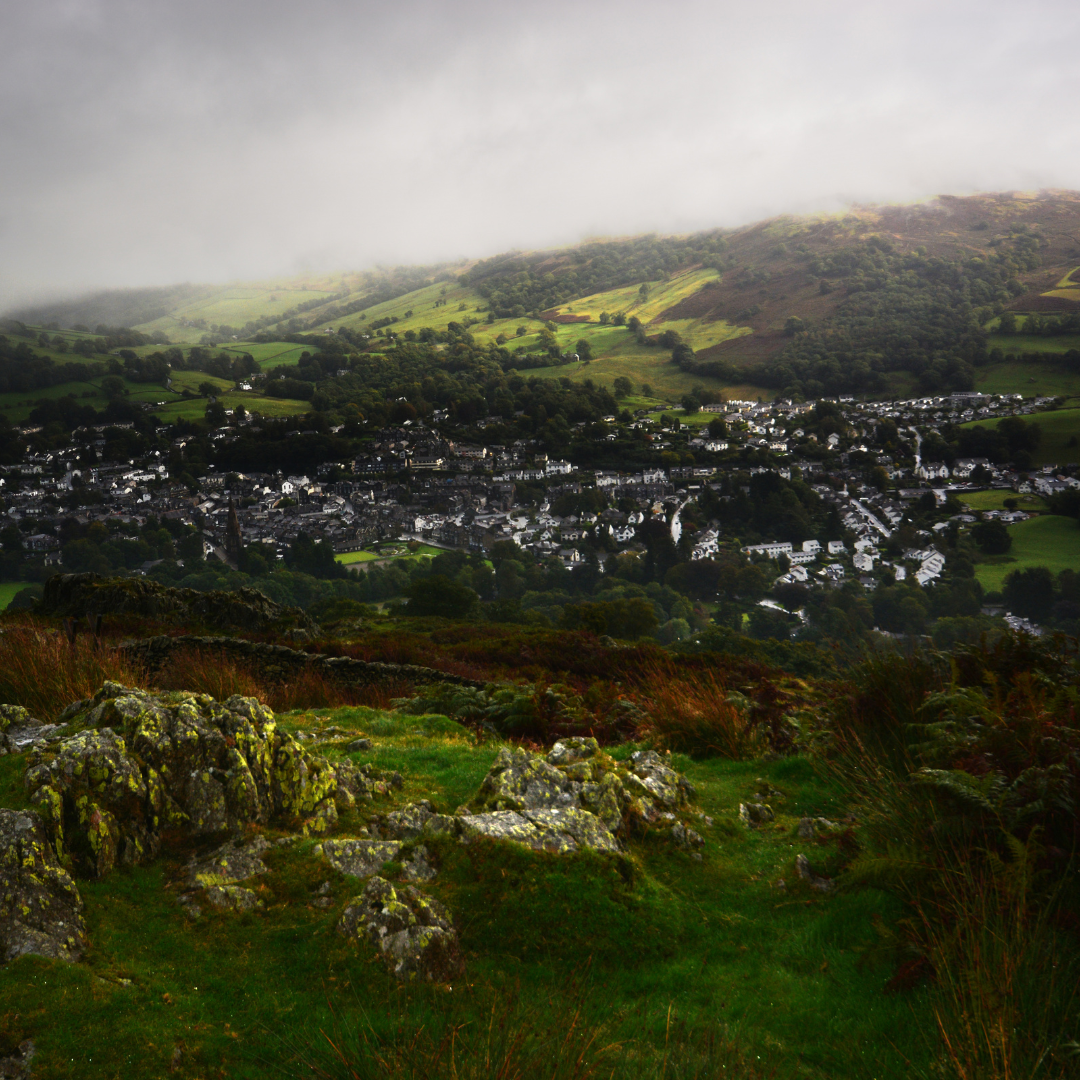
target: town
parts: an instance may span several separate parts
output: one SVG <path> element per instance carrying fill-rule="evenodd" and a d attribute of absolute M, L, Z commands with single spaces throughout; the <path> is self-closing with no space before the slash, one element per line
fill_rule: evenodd
<path fill-rule="evenodd" d="M 197 432 L 172 438 L 169 447 L 116 463 L 116 450 L 132 421 L 75 430 L 67 447 L 34 450 L 35 427 L 17 429 L 27 443 L 23 463 L 2 469 L 7 567 L 37 581 L 62 570 L 149 574 L 182 583 L 185 561 L 173 544 L 157 549 L 132 543 L 150 521 L 178 536 L 188 531 L 187 559 L 237 570 L 245 547 L 270 560 L 286 558 L 299 538 L 333 551 L 340 564 L 359 574 L 391 558 L 420 546 L 485 556 L 506 540 L 524 555 L 572 570 L 591 560 L 602 575 L 611 558 L 631 561 L 646 552 L 642 527 L 662 525 L 687 562 L 734 558 L 764 566 L 772 584 L 826 589 L 853 582 L 867 592 L 902 582 L 931 590 L 945 572 L 959 536 L 986 520 L 1008 525 L 1029 517 L 1019 500 L 1031 495 L 1049 497 L 1080 486 L 1075 462 L 1034 467 L 1022 448 L 1007 462 L 952 455 L 942 434 L 975 419 L 1034 416 L 1057 405 L 1055 399 L 958 393 L 903 401 L 869 402 L 846 398 L 814 402 L 732 400 L 708 404 L 694 417 L 671 405 L 611 414 L 595 424 L 578 423 L 579 435 L 605 442 L 631 437 L 662 453 L 665 464 L 626 472 L 586 467 L 546 454 L 538 440 L 519 439 L 505 445 L 472 441 L 501 418 L 480 418 L 465 430 L 442 413 L 365 432 L 362 452 L 302 473 L 236 472 L 189 465 L 189 453 L 205 436 Z M 730 510 L 756 480 L 770 476 L 806 485 L 833 526 L 830 535 L 770 530 L 767 522 L 748 523 Z M 257 414 L 238 411 L 209 433 L 210 448 L 222 449 L 265 423 Z M 964 494 L 988 489 L 1015 495 L 1003 508 L 972 512 L 963 505 Z M 984 607 L 984 614 L 1003 615 L 1018 627 L 1037 628 L 999 607 Z M 782 610 L 777 600 L 765 595 L 757 604 Z M 697 507 L 688 528 L 685 507 Z M 314 433 L 294 429 L 287 438 Z"/>

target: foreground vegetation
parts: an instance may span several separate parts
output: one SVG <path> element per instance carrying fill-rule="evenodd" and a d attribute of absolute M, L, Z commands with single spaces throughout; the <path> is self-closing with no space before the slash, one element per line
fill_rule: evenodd
<path fill-rule="evenodd" d="M 645 745 L 666 751 L 694 785 L 705 847 L 700 862 L 652 829 L 632 835 L 625 856 L 545 856 L 503 843 L 475 846 L 436 841 L 441 873 L 429 888 L 452 911 L 466 955 L 468 973 L 459 985 L 394 984 L 370 952 L 345 945 L 332 929 L 341 908 L 360 886 L 318 860 L 311 839 L 273 849 L 259 893 L 266 911 L 186 919 L 168 886 L 191 851 L 175 844 L 154 864 L 79 883 L 87 908 L 91 950 L 78 966 L 25 957 L 0 968 L 0 1054 L 28 1036 L 38 1040 L 34 1076 L 209 1075 L 672 1077 L 1066 1077 L 1076 1064 L 1075 799 L 1080 738 L 1073 715 L 1080 674 L 1076 642 L 1015 637 L 954 652 L 868 656 L 844 676 L 797 678 L 759 656 L 604 644 L 591 634 L 389 620 L 379 629 L 355 625 L 306 648 L 387 660 L 419 660 L 487 684 L 487 690 L 379 688 L 337 685 L 317 676 L 292 678 L 193 652 L 181 653 L 149 682 L 225 696 L 239 691 L 271 702 L 283 724 L 326 753 L 401 771 L 405 787 L 369 812 L 425 797 L 446 813 L 471 799 L 504 741 L 546 746 L 561 735 L 595 731 L 618 759 Z M 109 678 L 140 685 L 149 679 L 116 649 L 119 638 L 160 628 L 108 619 L 103 638 L 73 646 L 42 617 L 9 613 L 0 642 L 0 697 L 47 719 Z M 0 806 L 23 806 L 23 754 L 0 757 Z M 776 819 L 750 830 L 738 818 L 740 802 L 769 802 Z M 799 877 L 797 854 L 833 886 L 823 891 Z M 337 828 L 354 835 L 364 816 L 350 811 Z M 342 749 L 357 734 L 372 740 L 369 750 Z M 803 836 L 797 826 L 815 817 L 828 820 Z M 265 833 L 283 837 L 289 823 L 277 821 Z"/>

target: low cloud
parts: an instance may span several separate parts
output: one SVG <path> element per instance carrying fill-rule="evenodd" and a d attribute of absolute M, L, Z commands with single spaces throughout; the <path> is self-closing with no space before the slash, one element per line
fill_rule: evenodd
<path fill-rule="evenodd" d="M 776 3 L 764 8 L 732 3 L 398 3 L 319 0 L 299 5 L 264 0 L 19 0 L 4 11 L 0 53 L 0 288 L 8 303 L 93 287 L 264 277 L 298 268 L 353 269 L 381 262 L 425 262 L 575 241 L 585 236 L 737 225 L 772 214 L 837 208 L 846 202 L 903 201 L 948 192 L 1080 186 L 1080 128 L 1070 122 L 1080 15 L 1073 3 Z"/>

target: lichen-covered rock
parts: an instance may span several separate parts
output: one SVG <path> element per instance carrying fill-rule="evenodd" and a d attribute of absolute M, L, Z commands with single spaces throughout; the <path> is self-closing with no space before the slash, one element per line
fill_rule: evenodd
<path fill-rule="evenodd" d="M 377 819 L 370 825 L 373 835 L 386 839 L 399 840 L 411 840 L 424 835 L 426 824 L 433 818 L 438 816 L 432 803 L 426 799 L 414 803 L 410 803 Z"/>
<path fill-rule="evenodd" d="M 381 877 L 374 877 L 367 884 L 362 894 L 354 898 L 345 909 L 337 926 L 338 933 L 351 940 L 365 940 L 379 949 L 384 964 L 401 981 L 420 980 L 447 982 L 458 978 L 463 974 L 464 966 L 456 933 L 449 915 L 437 901 L 423 895 L 412 886 L 395 886 Z"/>
<path fill-rule="evenodd" d="M 185 876 L 187 884 L 193 887 L 207 887 L 233 884 L 268 873 L 268 868 L 260 857 L 274 846 L 262 837 L 255 837 L 249 841 L 235 840 L 227 842 L 208 854 L 189 863 Z"/>
<path fill-rule="evenodd" d="M 252 890 L 236 885 L 213 885 L 206 889 L 206 899 L 213 906 L 222 910 L 241 911 L 261 910 L 266 906 Z"/>
<path fill-rule="evenodd" d="M 425 845 L 416 846 L 404 861 L 401 875 L 404 880 L 412 882 L 424 882 L 433 880 L 438 875 L 438 869 L 432 860 L 432 854 Z"/>
<path fill-rule="evenodd" d="M 678 847 L 687 849 L 704 847 L 705 841 L 695 830 L 688 828 L 681 823 L 677 822 L 672 827 L 671 832 L 672 840 Z"/>
<path fill-rule="evenodd" d="M 618 762 L 602 751 L 594 738 L 576 737 L 559 740 L 544 758 L 515 747 L 501 749 L 470 808 L 474 816 L 462 819 L 467 836 L 498 835 L 504 830 L 521 835 L 505 836 L 548 851 L 570 851 L 582 846 L 612 851 L 618 847 L 612 837 L 624 835 L 626 818 L 632 815 L 650 824 L 665 825 L 676 820 L 675 812 L 687 809 L 694 788 L 655 751 L 635 751 L 628 763 Z M 574 811 L 546 819 L 532 816 L 539 811 Z M 494 816 L 511 811 L 522 821 Z M 476 816 L 487 817 L 491 820 L 476 822 Z"/>
<path fill-rule="evenodd" d="M 360 878 L 370 877 L 378 872 L 385 862 L 395 861 L 403 846 L 399 841 L 342 838 L 325 841 L 321 846 L 321 854 L 331 865 L 341 873 Z"/>
<path fill-rule="evenodd" d="M 262 909 L 264 905 L 254 892 L 237 884 L 269 872 L 261 856 L 274 846 L 263 837 L 257 836 L 247 841 L 237 839 L 229 841 L 205 855 L 192 859 L 186 867 L 181 884 L 183 891 L 177 901 L 191 918 L 199 918 L 204 903 L 220 909 L 238 911 Z"/>
<path fill-rule="evenodd" d="M 574 807 L 560 807 L 521 811 L 499 811 L 460 818 L 462 839 L 467 843 L 479 838 L 511 840 L 536 850 L 556 854 L 564 854 L 584 848 L 613 853 L 619 850 L 618 842 L 602 821 L 589 811 Z"/>
<path fill-rule="evenodd" d="M 741 803 L 739 809 L 739 820 L 749 828 L 753 829 L 774 820 L 774 813 L 770 805 L 755 803 Z"/>
<path fill-rule="evenodd" d="M 44 817 L 59 856 L 68 852 L 81 872 L 100 877 L 119 864 L 138 864 L 154 857 L 166 830 L 197 838 L 238 830 L 248 823 L 264 823 L 276 817 L 303 820 L 308 831 L 323 832 L 337 821 L 339 805 L 353 806 L 359 793 L 370 798 L 388 785 L 350 764 L 340 769 L 304 748 L 288 734 L 278 729 L 272 711 L 254 699 L 235 696 L 221 703 L 206 695 L 176 692 L 154 694 L 107 682 L 97 694 L 64 714 L 77 733 L 35 750 L 26 773 L 27 792 Z"/>
<path fill-rule="evenodd" d="M 0 704 L 0 754 L 23 752 L 36 744 L 57 737 L 57 733 L 63 730 L 63 725 L 46 724 L 30 715 L 25 708 L 16 705 Z"/>
<path fill-rule="evenodd" d="M 73 961 L 78 959 L 86 946 L 86 932 L 82 916 L 83 904 L 73 881 L 57 860 L 44 823 L 37 813 L 0 809 L 0 961 L 6 962 L 22 955 L 31 954 Z"/>

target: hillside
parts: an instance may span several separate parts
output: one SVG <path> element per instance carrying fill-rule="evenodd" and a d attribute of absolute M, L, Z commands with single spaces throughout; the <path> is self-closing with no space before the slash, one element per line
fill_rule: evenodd
<path fill-rule="evenodd" d="M 477 262 L 295 278 L 215 287 L 114 291 L 10 313 L 28 324 L 67 326 L 127 325 L 178 343 L 249 341 L 344 329 L 360 334 L 409 336 L 461 323 L 481 346 L 496 342 L 520 359 L 514 365 L 533 374 L 608 382 L 621 375 L 672 398 L 698 384 L 741 395 L 852 393 L 886 396 L 956 388 L 1075 394 L 1080 389 L 1069 353 L 1080 345 L 1080 283 L 1071 275 L 1080 263 L 1080 193 L 1049 192 L 945 197 L 912 206 L 856 207 L 843 214 L 777 218 L 733 230 L 718 229 L 688 236 L 611 239 L 558 250 L 507 254 Z M 592 363 L 565 362 L 587 341 Z M 673 343 L 685 346 L 671 364 Z M 555 338 L 540 338 L 546 323 Z"/>

